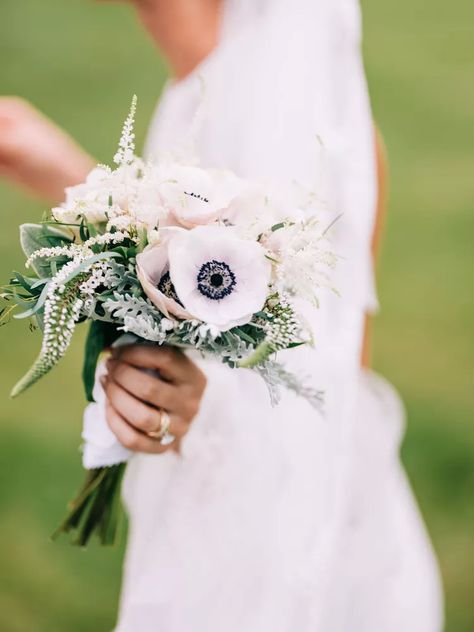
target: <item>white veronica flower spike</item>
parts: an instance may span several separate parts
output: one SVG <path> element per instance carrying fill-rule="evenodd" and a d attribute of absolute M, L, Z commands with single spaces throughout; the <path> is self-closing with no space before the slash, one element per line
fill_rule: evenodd
<path fill-rule="evenodd" d="M 169 265 L 170 276 L 177 295 L 184 308 L 197 319 L 212 325 L 223 331 L 249 322 L 253 314 L 261 310 L 267 297 L 271 271 L 271 262 L 266 258 L 264 249 L 259 243 L 239 238 L 231 228 L 215 226 L 201 226 L 175 235 L 168 245 Z"/>
<path fill-rule="evenodd" d="M 192 318 L 191 314 L 184 309 L 179 300 L 170 277 L 168 255 L 168 248 L 170 240 L 174 235 L 184 232 L 183 228 L 161 228 L 159 232 L 160 241 L 148 247 L 136 257 L 138 278 L 145 293 L 154 305 L 167 317 L 176 317 L 182 319 Z"/>
<path fill-rule="evenodd" d="M 165 178 L 160 187 L 161 198 L 165 207 L 181 225 L 190 228 L 198 225 L 207 224 L 217 219 L 223 209 L 227 208 L 231 201 L 238 193 L 242 185 L 240 179 L 228 172 L 207 170 L 196 167 L 177 165 L 171 165 L 164 169 Z"/>

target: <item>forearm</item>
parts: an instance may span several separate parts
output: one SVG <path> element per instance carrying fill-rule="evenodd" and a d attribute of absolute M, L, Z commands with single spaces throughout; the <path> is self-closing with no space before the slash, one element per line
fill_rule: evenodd
<path fill-rule="evenodd" d="M 377 181 L 377 201 L 376 214 L 371 244 L 373 265 L 375 270 L 380 248 L 387 203 L 388 181 L 388 165 L 385 146 L 380 132 L 376 126 L 374 134 Z M 371 333 L 372 317 L 367 314 L 365 322 L 364 336 L 362 350 L 361 361 L 362 367 L 369 367 L 371 363 Z"/>
<path fill-rule="evenodd" d="M 0 176 L 20 185 L 31 193 L 44 199 L 51 205 L 58 205 L 64 200 L 64 188 L 83 182 L 95 163 L 94 159 L 76 143 L 72 137 L 56 125 L 47 117 L 25 101 L 16 97 L 0 97 Z"/>
<path fill-rule="evenodd" d="M 7 165 L 1 165 L 0 172 L 1 176 L 24 189 L 29 193 L 44 200 L 51 207 L 57 206 L 64 201 L 64 190 L 68 187 L 79 184 L 85 180 L 87 175 L 92 169 L 96 163 L 93 158 L 84 152 L 82 155 L 77 155 L 74 160 L 44 164 L 41 174 L 34 170 L 26 169 L 20 172 L 16 169 Z"/>

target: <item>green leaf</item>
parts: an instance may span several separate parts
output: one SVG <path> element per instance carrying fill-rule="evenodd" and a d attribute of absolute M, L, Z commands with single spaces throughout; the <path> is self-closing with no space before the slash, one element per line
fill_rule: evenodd
<path fill-rule="evenodd" d="M 96 368 L 100 355 L 104 349 L 112 344 L 119 334 L 114 325 L 101 321 L 92 321 L 90 326 L 85 345 L 85 352 L 82 376 L 87 401 L 94 402 L 93 392 Z"/>
<path fill-rule="evenodd" d="M 285 227 L 285 223 L 284 222 L 280 222 L 280 223 L 275 224 L 271 227 L 271 231 L 274 232 Z"/>
<path fill-rule="evenodd" d="M 34 306 L 26 311 L 21 313 L 14 316 L 15 319 L 23 319 L 32 316 L 42 308 L 46 300 L 49 289 L 49 283 L 45 284 L 41 293 L 39 297 Z"/>
<path fill-rule="evenodd" d="M 262 341 L 264 342 L 260 343 L 253 353 L 252 353 L 247 357 L 241 360 L 237 363 L 238 367 L 243 368 L 253 368 L 264 363 L 275 351 L 275 347 L 267 341 Z"/>
<path fill-rule="evenodd" d="M 87 225 L 88 230 L 90 237 L 94 237 L 98 235 L 98 232 L 96 228 L 93 223 L 88 222 Z"/>
<path fill-rule="evenodd" d="M 24 253 L 27 258 L 31 256 L 36 250 L 43 248 L 72 242 L 72 238 L 63 231 L 49 224 L 37 224 L 28 223 L 20 225 L 20 242 Z M 31 263 L 32 269 L 42 278 L 50 276 L 50 263 L 45 259 L 37 259 Z"/>
<path fill-rule="evenodd" d="M 31 282 L 30 284 L 25 277 L 20 273 L 15 271 L 14 273 L 17 284 L 24 288 L 25 290 L 29 291 L 31 286 Z"/>
<path fill-rule="evenodd" d="M 90 236 L 84 221 L 83 219 L 81 222 L 79 231 L 80 235 L 81 241 L 84 242 L 88 240 Z"/>
<path fill-rule="evenodd" d="M 306 341 L 300 341 L 298 342 L 293 342 L 288 344 L 287 348 L 290 349 L 296 348 L 303 345 L 310 344 Z"/>
<path fill-rule="evenodd" d="M 146 228 L 140 228 L 138 230 L 139 244 L 137 248 L 136 247 L 137 252 L 142 252 L 148 244 L 147 232 Z"/>
<path fill-rule="evenodd" d="M 253 338 L 245 332 L 240 328 L 236 326 L 233 330 L 233 332 L 243 340 L 247 342 L 252 345 L 255 345 L 256 342 L 254 338 Z"/>

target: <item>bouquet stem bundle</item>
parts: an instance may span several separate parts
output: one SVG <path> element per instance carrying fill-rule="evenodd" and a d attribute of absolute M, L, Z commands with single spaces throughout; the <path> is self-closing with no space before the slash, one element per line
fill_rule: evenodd
<path fill-rule="evenodd" d="M 72 543 L 82 547 L 86 547 L 92 535 L 96 534 L 101 544 L 108 546 L 115 544 L 121 516 L 120 495 L 121 484 L 126 467 L 125 462 L 108 467 L 96 468 L 88 471 L 86 479 L 77 496 L 69 505 L 69 512 L 65 519 L 52 535 L 52 539 L 56 539 L 61 534 L 75 533 L 76 536 Z"/>

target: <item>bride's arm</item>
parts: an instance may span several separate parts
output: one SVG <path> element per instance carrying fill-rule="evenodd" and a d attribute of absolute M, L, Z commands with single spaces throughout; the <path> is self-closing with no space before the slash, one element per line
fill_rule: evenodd
<path fill-rule="evenodd" d="M 56 205 L 63 201 L 65 188 L 82 182 L 87 174 L 94 167 L 94 161 L 72 138 L 26 101 L 17 97 L 0 97 L 0 176 L 21 185 L 32 193 L 46 200 L 52 205 Z"/>
<path fill-rule="evenodd" d="M 376 218 L 372 241 L 372 256 L 375 267 L 379 252 L 384 218 L 386 212 L 387 200 L 388 176 L 388 167 L 386 153 L 383 138 L 379 130 L 375 128 L 375 152 L 377 172 L 378 197 L 377 202 Z M 370 366 L 371 362 L 371 317 L 367 315 L 366 320 L 363 347 L 361 362 L 364 367 Z"/>

